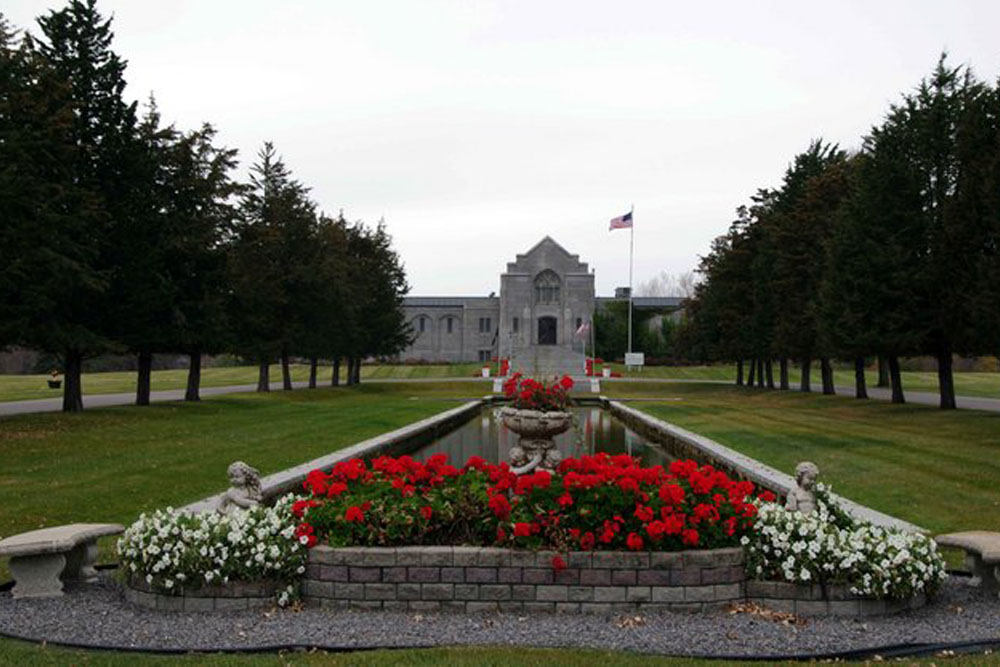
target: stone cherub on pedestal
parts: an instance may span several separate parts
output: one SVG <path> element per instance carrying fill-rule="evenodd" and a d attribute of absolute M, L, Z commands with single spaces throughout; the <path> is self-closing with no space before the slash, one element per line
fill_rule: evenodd
<path fill-rule="evenodd" d="M 259 505 L 262 499 L 259 471 L 245 463 L 241 461 L 235 461 L 228 468 L 228 474 L 231 485 L 220 501 L 217 511 L 223 514 L 230 514 L 235 508 L 246 509 Z"/>
<path fill-rule="evenodd" d="M 815 486 L 819 471 L 817 466 L 811 462 L 800 462 L 795 469 L 797 486 L 788 493 L 786 503 L 786 509 L 799 512 L 804 515 L 812 514 L 816 509 Z"/>

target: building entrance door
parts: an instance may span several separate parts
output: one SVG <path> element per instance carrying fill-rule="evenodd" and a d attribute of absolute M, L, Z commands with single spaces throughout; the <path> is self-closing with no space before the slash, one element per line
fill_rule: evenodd
<path fill-rule="evenodd" d="M 547 316 L 538 318 L 538 345 L 556 345 L 557 341 L 557 321 L 555 317 Z"/>

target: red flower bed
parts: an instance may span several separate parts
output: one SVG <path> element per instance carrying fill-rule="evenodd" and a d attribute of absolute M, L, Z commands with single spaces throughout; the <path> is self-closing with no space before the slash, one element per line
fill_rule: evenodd
<path fill-rule="evenodd" d="M 369 467 L 360 458 L 339 463 L 329 472 L 314 469 L 303 484 L 309 495 L 297 501 L 292 510 L 302 521 L 299 531 L 335 546 L 446 544 L 487 545 L 560 550 L 673 550 L 735 546 L 753 527 L 756 509 L 752 503 L 753 483 L 732 480 L 724 473 L 692 461 L 674 461 L 667 470 L 660 466 L 644 468 L 628 455 L 610 456 L 606 454 L 563 460 L 556 475 L 541 471 L 518 477 L 505 462 L 496 466 L 474 456 L 460 469 L 448 464 L 445 454 L 436 454 L 423 464 L 407 456 L 376 458 Z"/>
<path fill-rule="evenodd" d="M 517 409 L 525 409 L 543 411 L 565 411 L 570 403 L 569 392 L 574 384 L 573 379 L 565 375 L 560 380 L 550 383 L 540 382 L 532 378 L 523 376 L 520 372 L 515 372 L 503 385 L 503 391 L 506 397 L 512 400 L 512 406 Z"/>

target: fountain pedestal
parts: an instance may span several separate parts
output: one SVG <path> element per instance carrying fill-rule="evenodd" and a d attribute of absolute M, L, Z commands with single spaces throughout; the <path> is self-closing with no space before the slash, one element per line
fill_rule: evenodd
<path fill-rule="evenodd" d="M 545 412 L 504 407 L 500 412 L 503 423 L 513 432 L 520 436 L 519 444 L 511 448 L 509 456 L 513 472 L 518 475 L 530 472 L 537 468 L 554 472 L 561 459 L 561 455 L 555 445 L 553 438 L 569 429 L 572 424 L 572 413 L 563 411 Z"/>

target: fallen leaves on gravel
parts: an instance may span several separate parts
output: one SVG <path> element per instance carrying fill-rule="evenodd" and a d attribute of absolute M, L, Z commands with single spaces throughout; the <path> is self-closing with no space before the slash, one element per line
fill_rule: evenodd
<path fill-rule="evenodd" d="M 807 623 L 806 619 L 799 617 L 791 613 L 772 610 L 755 603 L 750 602 L 736 604 L 731 607 L 729 611 L 730 614 L 750 614 L 766 620 L 787 625 L 804 625 Z"/>
<path fill-rule="evenodd" d="M 634 616 L 622 616 L 618 618 L 616 623 L 618 627 L 623 629 L 640 627 L 646 625 L 646 621 L 644 617 L 640 615 L 636 615 Z"/>

